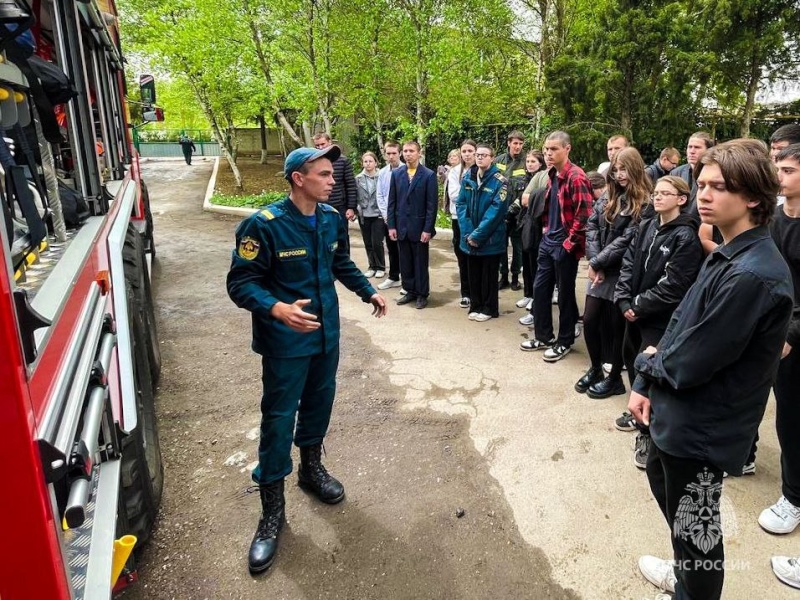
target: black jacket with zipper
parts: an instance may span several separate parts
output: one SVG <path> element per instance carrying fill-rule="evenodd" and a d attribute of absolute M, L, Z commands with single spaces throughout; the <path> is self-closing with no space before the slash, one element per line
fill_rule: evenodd
<path fill-rule="evenodd" d="M 622 313 L 631 308 L 644 325 L 666 328 L 672 314 L 696 278 L 704 259 L 704 253 L 698 236 L 696 223 L 690 214 L 681 213 L 677 218 L 662 226 L 658 215 L 641 223 L 623 259 L 620 276 L 615 289 L 614 301 Z"/>

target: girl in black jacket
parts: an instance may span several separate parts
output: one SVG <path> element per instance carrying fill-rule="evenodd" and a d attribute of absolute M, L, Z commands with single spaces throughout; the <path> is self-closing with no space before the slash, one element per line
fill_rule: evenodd
<path fill-rule="evenodd" d="M 625 393 L 625 387 L 621 375 L 623 360 L 622 348 L 626 323 L 613 303 L 615 286 L 619 275 L 623 257 L 641 220 L 647 216 L 652 183 L 644 171 L 645 165 L 638 151 L 633 148 L 625 148 L 617 154 L 609 171 L 608 199 L 597 201 L 587 224 L 587 253 L 590 285 L 586 297 L 584 319 L 584 332 L 591 363 L 589 370 L 575 383 L 575 390 L 594 398 L 604 398 Z M 604 379 L 602 367 L 604 347 L 610 350 L 611 372 Z"/>
<path fill-rule="evenodd" d="M 656 216 L 643 222 L 637 229 L 623 260 L 620 276 L 614 292 L 614 301 L 626 321 L 626 329 L 623 354 L 631 385 L 636 375 L 633 365 L 635 357 L 648 346 L 657 346 L 673 313 L 696 278 L 704 258 L 703 248 L 697 233 L 697 223 L 693 216 L 683 211 L 690 196 L 690 189 L 683 179 L 675 176 L 664 176 L 657 182 L 652 203 Z M 644 469 L 649 451 L 649 433 L 642 427 L 638 436 L 634 453 L 634 464 Z M 629 413 L 625 413 L 615 422 L 618 429 L 628 431 L 636 430 L 637 426 Z"/>

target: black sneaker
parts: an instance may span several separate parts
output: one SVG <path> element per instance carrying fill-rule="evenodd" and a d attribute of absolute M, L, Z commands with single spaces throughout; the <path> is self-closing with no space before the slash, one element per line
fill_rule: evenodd
<path fill-rule="evenodd" d="M 615 420 L 615 428 L 620 431 L 628 432 L 637 430 L 636 422 L 634 418 L 630 412 L 625 411 L 622 415 Z"/>
<path fill-rule="evenodd" d="M 643 433 L 639 433 L 636 438 L 633 459 L 634 465 L 641 469 L 645 469 L 646 467 L 651 445 L 651 436 Z"/>
<path fill-rule="evenodd" d="M 522 341 L 520 345 L 520 349 L 524 351 L 531 351 L 546 350 L 552 348 L 555 343 L 555 339 L 548 342 L 543 342 L 536 339 Z"/>
<path fill-rule="evenodd" d="M 559 344 L 557 344 L 545 351 L 542 359 L 546 362 L 556 362 L 560 360 L 566 356 L 571 350 L 571 346 L 567 346 Z"/>

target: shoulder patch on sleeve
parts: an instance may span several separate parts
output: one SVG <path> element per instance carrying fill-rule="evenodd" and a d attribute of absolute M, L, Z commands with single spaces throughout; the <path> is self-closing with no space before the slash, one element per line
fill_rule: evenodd
<path fill-rule="evenodd" d="M 323 211 L 332 212 L 338 212 L 337 209 L 326 203 L 320 201 L 319 205 Z"/>
<path fill-rule="evenodd" d="M 259 212 L 268 220 L 271 220 L 275 218 L 275 214 L 269 209 L 264 209 Z"/>
<path fill-rule="evenodd" d="M 238 248 L 238 255 L 243 259 L 251 261 L 257 257 L 260 249 L 260 243 L 255 239 L 251 237 L 245 237 L 240 240 Z"/>
<path fill-rule="evenodd" d="M 508 180 L 499 172 L 494 174 L 494 177 L 500 181 L 500 182 L 504 183 Z"/>

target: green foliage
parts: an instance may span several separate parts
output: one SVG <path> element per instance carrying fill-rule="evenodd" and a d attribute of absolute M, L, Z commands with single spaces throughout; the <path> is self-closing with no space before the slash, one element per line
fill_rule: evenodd
<path fill-rule="evenodd" d="M 629 136 L 649 161 L 667 144 L 682 147 L 690 132 L 703 128 L 733 136 L 737 121 L 741 133 L 759 111 L 752 101 L 755 89 L 766 80 L 794 76 L 800 55 L 800 11 L 795 0 L 531 0 L 470 2 L 461 0 L 129 0 L 123 5 L 122 27 L 126 46 L 149 58 L 155 69 L 170 73 L 169 83 L 160 82 L 159 95 L 167 104 L 168 128 L 196 127 L 198 113 L 187 110 L 192 100 L 226 148 L 235 153 L 234 127 L 261 115 L 284 130 L 287 145 L 309 143 L 308 135 L 323 128 L 337 138 L 357 126 L 350 142 L 356 153 L 379 149 L 382 140 L 416 137 L 425 142 L 428 165 L 442 164 L 446 152 L 468 136 L 505 150 L 504 132 L 518 126 L 530 134 L 536 148 L 547 131 L 560 127 L 573 135 L 573 160 L 591 166 L 605 160 L 605 139 L 618 132 Z"/>
<path fill-rule="evenodd" d="M 286 192 L 280 192 L 275 191 L 271 192 L 264 192 L 260 194 L 247 196 L 233 195 L 213 194 L 209 201 L 212 204 L 223 206 L 236 207 L 257 208 L 268 205 L 283 199 L 287 196 Z"/>
<path fill-rule="evenodd" d="M 437 213 L 437 215 L 435 227 L 441 229 L 452 229 L 452 218 L 449 212 L 440 209 Z"/>

